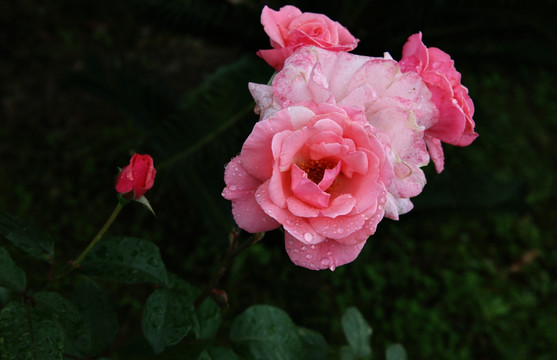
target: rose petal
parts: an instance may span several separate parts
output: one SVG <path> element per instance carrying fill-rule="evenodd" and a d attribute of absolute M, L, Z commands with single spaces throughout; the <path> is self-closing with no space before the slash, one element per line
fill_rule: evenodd
<path fill-rule="evenodd" d="M 255 197 L 256 190 L 262 184 L 259 180 L 253 177 L 246 172 L 242 165 L 241 159 L 239 156 L 232 159 L 227 165 L 225 169 L 225 181 L 227 185 L 223 191 L 222 196 L 227 199 L 232 201 L 232 212 L 235 220 L 239 227 L 249 232 L 253 233 L 272 230 L 280 226 L 277 222 L 266 214 L 257 203 Z"/>
<path fill-rule="evenodd" d="M 299 199 L 309 204 L 318 208 L 326 208 L 329 202 L 330 194 L 327 193 L 316 184 L 308 178 L 307 173 L 300 169 L 297 165 L 293 165 L 290 170 L 291 176 L 291 189 L 294 195 Z"/>
<path fill-rule="evenodd" d="M 320 243 L 314 244 L 303 243 L 289 233 L 285 231 L 285 245 L 287 253 L 294 264 L 314 270 L 330 269 L 332 272 L 337 267 L 354 261 L 365 244 L 365 241 L 352 245 L 344 245 L 330 239 L 326 239 Z"/>

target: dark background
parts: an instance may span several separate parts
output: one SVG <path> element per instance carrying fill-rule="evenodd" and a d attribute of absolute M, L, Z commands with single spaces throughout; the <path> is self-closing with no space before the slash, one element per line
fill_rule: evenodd
<path fill-rule="evenodd" d="M 339 317 L 348 306 L 358 306 L 375 331 L 371 341 L 378 359 L 388 344 L 401 342 L 412 359 L 557 359 L 557 286 L 555 140 L 557 129 L 557 32 L 554 19 L 556 9 L 554 1 L 427 1 L 307 1 L 290 1 L 303 11 L 323 13 L 345 25 L 360 41 L 354 53 L 380 57 L 386 50 L 397 60 L 409 35 L 422 30 L 425 45 L 442 48 L 452 56 L 476 106 L 475 121 L 479 138 L 467 148 L 445 146 L 446 170 L 438 176 L 431 165 L 427 166 L 428 184 L 415 201 L 415 209 L 397 222 L 384 219 L 355 262 L 332 271 L 316 272 L 294 266 L 285 254 L 281 231 L 268 233 L 263 241 L 238 258 L 220 285 L 230 296 L 225 322 L 253 303 L 272 304 L 286 310 L 297 324 L 320 331 L 333 347 L 344 344 Z M 2 112 L 0 116 L 0 209 L 31 219 L 55 237 L 58 263 L 74 258 L 85 247 L 115 205 L 114 177 L 133 152 L 152 153 L 158 172 L 155 187 L 147 194 L 158 216 L 154 217 L 137 204 L 128 206 L 109 233 L 142 236 L 157 243 L 168 269 L 202 288 L 227 248 L 228 234 L 233 225 L 229 203 L 221 198 L 224 165 L 235 155 L 257 119 L 246 83 L 266 83 L 273 72 L 254 52 L 270 46 L 258 18 L 264 3 L 276 10 L 287 3 L 280 1 L 236 0 L 46 1 L 20 0 L 0 3 L 0 89 Z M 105 283 L 119 313 L 121 328 L 114 352 L 141 337 L 139 322 L 141 307 L 149 290 L 138 286 L 118 287 Z M 33 264 L 38 283 L 44 276 L 43 264 Z"/>

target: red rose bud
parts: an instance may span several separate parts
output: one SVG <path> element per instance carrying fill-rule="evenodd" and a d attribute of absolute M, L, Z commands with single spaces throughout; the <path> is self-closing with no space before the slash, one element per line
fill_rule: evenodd
<path fill-rule="evenodd" d="M 126 198 L 132 198 L 136 200 L 141 197 L 153 186 L 156 173 L 153 163 L 153 158 L 149 155 L 134 154 L 130 160 L 130 164 L 123 168 L 116 178 L 116 183 L 115 185 L 116 191 Z"/>

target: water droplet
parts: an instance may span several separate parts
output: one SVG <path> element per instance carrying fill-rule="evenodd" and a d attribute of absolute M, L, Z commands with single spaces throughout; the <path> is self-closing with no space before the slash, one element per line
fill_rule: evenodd
<path fill-rule="evenodd" d="M 344 231 L 345 230 L 341 227 L 340 227 L 337 229 L 338 233 L 342 234 Z"/>
<path fill-rule="evenodd" d="M 321 264 L 324 266 L 328 266 L 331 262 L 332 261 L 328 258 L 324 258 L 323 260 L 322 258 Z"/>
<path fill-rule="evenodd" d="M 288 243 L 289 245 L 293 245 L 293 240 L 289 240 Z"/>
<path fill-rule="evenodd" d="M 237 187 L 236 185 L 232 185 L 228 188 L 230 188 L 230 190 L 234 191 L 238 188 Z"/>
<path fill-rule="evenodd" d="M 379 210 L 383 210 L 384 206 L 381 204 L 379 204 L 378 207 Z"/>
<path fill-rule="evenodd" d="M 301 250 L 304 251 L 308 250 L 307 249 L 307 247 L 306 246 L 302 246 Z"/>
<path fill-rule="evenodd" d="M 311 270 L 312 269 L 316 269 L 316 265 L 314 263 L 310 263 Z"/>
<path fill-rule="evenodd" d="M 313 234 L 312 234 L 308 232 L 307 231 L 304 235 L 304 239 L 309 242 L 313 240 L 314 238 Z"/>
<path fill-rule="evenodd" d="M 330 256 L 334 253 L 332 251 L 328 251 L 327 254 L 328 255 Z"/>
<path fill-rule="evenodd" d="M 312 255 L 311 254 L 307 254 L 306 257 L 307 259 L 311 259 L 312 257 Z"/>
<path fill-rule="evenodd" d="M 315 245 L 311 245 L 311 249 L 315 249 L 316 248 Z"/>

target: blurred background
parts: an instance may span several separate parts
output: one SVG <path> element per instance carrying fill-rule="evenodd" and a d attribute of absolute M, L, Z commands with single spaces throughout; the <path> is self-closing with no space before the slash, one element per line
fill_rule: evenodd
<path fill-rule="evenodd" d="M 202 288 L 226 250 L 233 222 L 230 203 L 221 198 L 224 166 L 236 154 L 257 120 L 247 82 L 266 83 L 274 72 L 254 52 L 271 47 L 259 19 L 264 4 L 276 10 L 289 3 L 304 11 L 323 13 L 347 27 L 361 41 L 353 53 L 381 57 L 386 50 L 397 60 L 408 36 L 422 30 L 425 45 L 439 47 L 451 55 L 476 106 L 475 121 L 479 138 L 467 148 L 444 146 L 446 159 L 445 172 L 436 174 L 431 163 L 426 169 L 429 183 L 414 202 L 416 208 L 396 222 L 384 219 L 355 262 L 331 271 L 317 272 L 294 266 L 285 253 L 282 232 L 274 231 L 238 258 L 219 286 L 228 293 L 229 305 L 224 316 L 228 320 L 252 304 L 272 304 L 287 311 L 296 324 L 320 331 L 331 345 L 345 344 L 339 318 L 348 306 L 358 306 L 373 329 L 372 346 L 379 360 L 387 344 L 403 343 L 411 359 L 557 359 L 557 214 L 556 157 L 557 111 L 557 28 L 554 21 L 555 1 L 530 1 L 527 8 L 518 1 L 396 1 L 350 0 L 293 1 L 227 0 L 49 1 L 23 0 L 0 2 L 0 93 L 1 97 L 0 132 L 0 209 L 32 220 L 56 238 L 56 261 L 63 263 L 80 253 L 109 215 L 117 200 L 112 186 L 119 167 L 125 166 L 133 152 L 152 154 L 158 171 L 155 187 L 148 193 L 156 218 L 138 204 L 129 205 L 109 232 L 114 235 L 131 235 L 150 239 L 159 246 L 168 269 Z M 115 351 L 141 338 L 140 315 L 149 288 L 105 284 L 119 312 L 121 328 Z M 43 282 L 46 265 L 36 264 L 37 280 Z"/>

